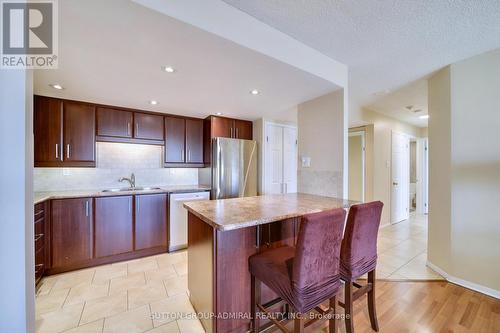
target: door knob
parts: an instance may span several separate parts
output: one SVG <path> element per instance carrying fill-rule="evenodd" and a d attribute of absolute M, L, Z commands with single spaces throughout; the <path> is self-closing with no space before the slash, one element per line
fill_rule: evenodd
<path fill-rule="evenodd" d="M 395 186 L 397 186 L 399 184 L 396 182 L 391 183 Z"/>

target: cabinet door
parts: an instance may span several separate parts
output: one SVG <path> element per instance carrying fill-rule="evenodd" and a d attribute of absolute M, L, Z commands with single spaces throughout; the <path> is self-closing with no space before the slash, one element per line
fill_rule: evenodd
<path fill-rule="evenodd" d="M 186 119 L 186 148 L 187 154 L 186 159 L 186 163 L 203 163 L 203 120 L 193 119 Z"/>
<path fill-rule="evenodd" d="M 115 197 L 101 197 L 95 199 L 95 257 L 103 257 L 133 251 L 133 216 L 132 212 L 133 196 L 119 196 Z"/>
<path fill-rule="evenodd" d="M 61 162 L 62 154 L 62 101 L 57 99 L 39 96 L 35 96 L 34 101 L 34 160 L 35 166 L 50 166 L 46 163 L 56 163 Z M 40 163 L 45 163 L 45 165 L 41 165 Z"/>
<path fill-rule="evenodd" d="M 252 140 L 253 136 L 253 125 L 251 121 L 238 120 L 234 120 L 234 137 L 240 139 Z"/>
<path fill-rule="evenodd" d="M 118 110 L 109 108 L 97 107 L 97 135 L 104 136 L 131 138 L 132 134 L 133 112 L 127 111 Z"/>
<path fill-rule="evenodd" d="M 217 137 L 221 137 L 232 138 L 233 136 L 233 129 L 234 121 L 233 119 L 213 116 L 212 117 L 211 132 L 211 136 L 212 138 Z"/>
<path fill-rule="evenodd" d="M 134 131 L 134 137 L 138 139 L 155 140 L 164 141 L 164 127 L 163 116 L 141 113 L 134 113 L 134 122 L 135 126 Z"/>
<path fill-rule="evenodd" d="M 137 195 L 135 198 L 135 211 L 136 215 L 135 226 L 135 249 L 138 250 L 162 246 L 167 247 L 167 194 L 149 194 L 147 195 Z"/>
<path fill-rule="evenodd" d="M 185 163 L 185 119 L 176 117 L 165 117 L 165 163 Z"/>
<path fill-rule="evenodd" d="M 95 162 L 95 107 L 92 105 L 74 102 L 69 102 L 63 101 L 64 115 L 64 126 L 63 130 L 64 136 L 64 152 L 63 161 L 84 162 Z"/>
<path fill-rule="evenodd" d="M 71 266 L 92 258 L 92 251 L 93 247 L 92 236 L 92 217 L 93 207 L 91 198 L 78 198 L 74 199 L 53 200 L 51 203 L 51 222 L 52 228 L 51 232 L 52 260 L 52 268 L 58 268 Z"/>

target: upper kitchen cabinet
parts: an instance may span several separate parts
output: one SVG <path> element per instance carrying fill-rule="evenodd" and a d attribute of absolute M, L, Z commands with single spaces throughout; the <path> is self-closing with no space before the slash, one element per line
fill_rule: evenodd
<path fill-rule="evenodd" d="M 138 139 L 149 140 L 163 141 L 164 135 L 163 116 L 136 112 L 134 115 L 134 138 Z"/>
<path fill-rule="evenodd" d="M 133 112 L 116 109 L 109 108 L 105 107 L 97 107 L 97 135 L 100 136 L 115 137 L 132 138 Z"/>
<path fill-rule="evenodd" d="M 253 139 L 253 123 L 249 121 L 230 118 L 215 116 L 209 116 L 204 121 L 204 160 L 205 164 L 211 164 L 211 155 L 212 139 L 218 137 L 251 140 Z"/>
<path fill-rule="evenodd" d="M 91 104 L 75 102 L 40 96 L 35 96 L 34 105 L 34 161 L 35 167 L 95 167 L 95 107 Z"/>
<path fill-rule="evenodd" d="M 203 165 L 203 120 L 199 119 L 169 116 L 165 116 L 165 166 L 170 167 L 174 167 L 178 166 L 185 167 L 199 167 Z"/>

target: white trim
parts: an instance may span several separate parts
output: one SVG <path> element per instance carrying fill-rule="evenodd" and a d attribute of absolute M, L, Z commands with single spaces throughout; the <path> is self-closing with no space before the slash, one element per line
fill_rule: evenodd
<path fill-rule="evenodd" d="M 348 137 L 361 136 L 361 141 L 362 149 L 361 153 L 362 157 L 362 194 L 361 201 L 365 203 L 366 181 L 366 145 L 365 138 L 366 134 L 364 130 L 358 130 L 360 131 L 356 131 L 348 132 Z"/>
<path fill-rule="evenodd" d="M 442 276 L 448 281 L 466 288 L 476 291 L 495 298 L 500 300 L 500 291 L 481 285 L 465 280 L 456 277 L 449 274 L 442 269 L 427 260 L 426 264 L 429 268 L 433 270 Z"/>

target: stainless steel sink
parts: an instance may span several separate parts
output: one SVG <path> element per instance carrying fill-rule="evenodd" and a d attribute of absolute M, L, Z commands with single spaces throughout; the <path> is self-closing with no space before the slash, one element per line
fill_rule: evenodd
<path fill-rule="evenodd" d="M 142 191 L 155 190 L 159 190 L 162 188 L 156 187 L 137 187 L 133 188 L 120 188 L 106 189 L 101 191 L 104 192 L 115 192 L 132 191 Z"/>

